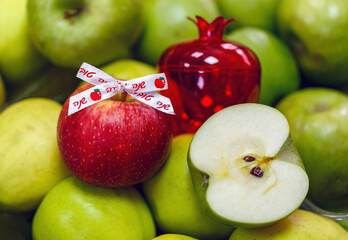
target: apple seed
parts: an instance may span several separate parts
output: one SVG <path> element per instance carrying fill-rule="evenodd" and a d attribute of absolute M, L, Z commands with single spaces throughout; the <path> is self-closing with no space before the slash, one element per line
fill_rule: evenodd
<path fill-rule="evenodd" d="M 263 172 L 261 168 L 259 167 L 255 167 L 251 169 L 250 173 L 255 176 L 257 177 L 261 177 L 263 176 Z"/>
<path fill-rule="evenodd" d="M 246 156 L 242 159 L 245 160 L 247 162 L 251 162 L 255 160 L 255 157 L 250 156 Z"/>

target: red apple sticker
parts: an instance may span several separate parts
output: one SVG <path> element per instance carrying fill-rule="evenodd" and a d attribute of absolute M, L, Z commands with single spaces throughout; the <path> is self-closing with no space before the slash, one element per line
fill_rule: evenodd
<path fill-rule="evenodd" d="M 94 89 L 94 93 L 93 91 L 90 95 L 90 97 L 93 101 L 97 101 L 100 100 L 102 96 L 100 90 L 98 89 Z"/>
<path fill-rule="evenodd" d="M 69 98 L 64 104 L 59 118 L 57 131 L 58 145 L 63 160 L 68 169 L 79 179 L 90 184 L 107 187 L 115 187 L 130 186 L 145 181 L 156 173 L 164 163 L 168 156 L 172 139 L 171 115 L 167 114 L 134 99 L 130 100 L 122 95 L 114 96 L 114 97 L 100 101 L 82 110 L 68 116 Z M 78 88 L 72 95 L 79 93 L 93 86 L 92 84 L 87 83 Z M 92 92 L 93 97 L 98 96 L 98 91 Z"/>
<path fill-rule="evenodd" d="M 156 79 L 154 83 L 157 88 L 161 88 L 160 89 L 165 87 L 165 79 L 162 77 L 160 77 Z"/>

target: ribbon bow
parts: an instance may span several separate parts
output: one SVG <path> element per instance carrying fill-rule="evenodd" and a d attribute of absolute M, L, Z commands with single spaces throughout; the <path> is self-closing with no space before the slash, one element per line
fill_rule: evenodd
<path fill-rule="evenodd" d="M 137 100 L 165 113 L 175 115 L 174 110 L 172 105 L 170 99 L 155 92 L 168 89 L 168 85 L 166 77 L 164 73 L 154 74 L 130 80 L 124 81 L 116 79 L 97 68 L 87 63 L 83 63 L 75 76 L 96 86 L 70 97 L 68 115 L 70 115 L 96 103 L 113 96 L 117 93 L 127 92 L 131 96 Z"/>

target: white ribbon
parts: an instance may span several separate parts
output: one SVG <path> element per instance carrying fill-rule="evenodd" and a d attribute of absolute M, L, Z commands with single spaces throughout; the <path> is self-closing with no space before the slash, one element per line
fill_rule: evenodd
<path fill-rule="evenodd" d="M 76 76 L 81 79 L 94 85 L 95 86 L 70 97 L 68 115 L 75 113 L 85 108 L 103 100 L 111 97 L 118 93 L 126 92 L 135 99 L 165 113 L 175 115 L 174 110 L 172 105 L 170 99 L 155 92 L 168 89 L 168 85 L 166 77 L 164 73 L 154 74 L 130 80 L 124 81 L 116 79 L 97 68 L 87 63 L 83 63 L 80 68 Z"/>

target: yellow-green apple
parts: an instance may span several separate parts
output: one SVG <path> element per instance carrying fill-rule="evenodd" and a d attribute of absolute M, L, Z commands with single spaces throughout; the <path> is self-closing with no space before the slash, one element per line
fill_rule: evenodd
<path fill-rule="evenodd" d="M 5 87 L 1 76 L 0 74 L 0 109 L 3 106 L 5 101 L 6 95 Z"/>
<path fill-rule="evenodd" d="M 148 240 L 155 237 L 155 225 L 150 211 L 146 203 L 139 192 L 135 188 L 129 187 L 112 189 L 95 186 L 82 182 L 74 177 L 70 177 L 57 185 L 46 195 L 35 214 L 33 221 L 33 239 L 36 240 L 74 240 L 78 239 L 91 240 L 128 240 L 132 239 L 137 240 Z"/>
<path fill-rule="evenodd" d="M 101 70 L 109 74 L 112 74 L 115 78 L 127 80 L 136 78 L 152 74 L 158 73 L 158 72 L 155 67 L 146 63 L 133 59 L 122 59 L 108 64 L 101 67 Z"/>
<path fill-rule="evenodd" d="M 348 162 L 345 160 L 348 152 L 348 127 L 347 123 L 348 119 L 348 96 L 336 90 L 328 88 L 304 88 L 290 94 L 280 101 L 277 107 L 286 117 L 289 122 L 293 140 L 302 158 L 310 180 L 309 197 L 312 201 L 321 207 L 333 209 L 342 205 L 348 205 Z"/>
<path fill-rule="evenodd" d="M 296 61 L 289 48 L 284 42 L 271 32 L 259 28 L 249 27 L 243 27 L 231 32 L 230 34 L 225 35 L 225 39 L 242 44 L 251 49 L 257 56 L 261 65 L 261 82 L 260 93 L 258 102 L 267 105 L 274 105 L 276 101 L 280 100 L 281 98 L 289 93 L 298 89 L 300 85 L 300 76 Z"/>
<path fill-rule="evenodd" d="M 197 240 L 199 239 L 193 238 L 189 236 L 178 234 L 163 234 L 159 236 L 158 236 L 152 240 Z"/>
<path fill-rule="evenodd" d="M 40 0 L 28 0 L 28 13 L 29 29 L 32 40 L 40 52 L 55 64 L 64 67 L 79 67 L 82 62 L 87 62 L 93 65 L 101 65 L 113 60 L 127 56 L 130 49 L 139 36 L 143 26 L 143 5 L 141 0 L 117 0 L 95 1 L 82 0 L 78 1 Z"/>
<path fill-rule="evenodd" d="M 70 175 L 61 158 L 58 148 L 56 130 L 59 114 L 61 110 L 61 105 L 49 99 L 41 98 L 30 98 L 18 102 L 6 108 L 0 115 L 0 210 L 17 211 L 28 211 L 36 209 L 36 208 L 44 196 L 52 187 L 65 178 Z"/>
<path fill-rule="evenodd" d="M 285 40 L 292 50 L 298 61 L 300 68 L 308 80 L 321 85 L 333 86 L 348 82 L 348 48 L 346 43 L 348 42 L 348 31 L 345 30 L 348 28 L 348 1 L 342 0 L 285 0 L 280 3 L 278 14 L 279 34 Z"/>
<path fill-rule="evenodd" d="M 174 137 L 170 155 L 165 164 L 155 176 L 143 183 L 143 192 L 153 213 L 155 221 L 159 229 L 164 233 L 173 233 L 182 234 L 201 239 L 226 239 L 232 232 L 234 228 L 218 222 L 206 213 L 202 207 L 200 201 L 195 193 L 187 163 L 187 156 L 188 150 L 193 134 L 183 134 Z"/>
<path fill-rule="evenodd" d="M 28 32 L 28 27 L 26 7 L 27 0 L 13 0 L 11 1 L 0 1 L 0 27 L 1 31 L 0 44 L 0 71 L 7 82 L 16 83 L 22 82 L 42 71 L 48 62 L 39 53 L 35 48 L 30 39 Z"/>
<path fill-rule="evenodd" d="M 150 64 L 155 65 L 164 51 L 170 46 L 177 42 L 197 37 L 197 29 L 194 24 L 187 19 L 189 17 L 194 18 L 197 14 L 210 22 L 216 18 L 219 14 L 216 4 L 213 0 L 150 0 L 144 1 L 145 21 L 145 27 L 139 42 L 137 45 L 137 54 L 141 60 Z"/>
<path fill-rule="evenodd" d="M 278 6 L 280 2 L 279 0 L 254 0 L 250 1 L 242 0 L 217 0 L 218 6 L 223 15 L 227 18 L 236 18 L 236 24 L 232 27 L 240 27 L 244 26 L 257 27 L 265 29 L 272 32 L 276 30 L 276 15 Z"/>
<path fill-rule="evenodd" d="M 247 229 L 239 228 L 234 231 L 229 240 L 249 240 L 253 239 L 262 240 L 330 240 L 328 239 L 337 240 L 348 240 L 348 232 L 343 229 L 339 224 L 332 220 L 311 212 L 299 209 L 286 218 L 268 227 L 257 229 Z"/>
<path fill-rule="evenodd" d="M 140 183 L 155 174 L 164 163 L 168 155 L 172 139 L 171 118 L 169 115 L 127 96 L 123 94 L 118 94 L 111 98 L 100 101 L 80 111 L 68 116 L 69 97 L 63 106 L 58 123 L 58 145 L 64 161 L 69 170 L 79 179 L 91 184 L 112 187 L 128 186 Z M 93 86 L 91 83 L 85 83 L 70 95 L 74 95 L 83 91 Z"/>
<path fill-rule="evenodd" d="M 235 226 L 250 228 L 266 226 L 286 217 L 296 210 L 304 200 L 308 191 L 308 178 L 297 150 L 291 139 L 289 125 L 283 114 L 273 107 L 256 103 L 246 103 L 228 107 L 212 115 L 196 132 L 190 145 L 188 156 L 188 163 L 195 189 L 206 210 L 219 221 Z"/>

